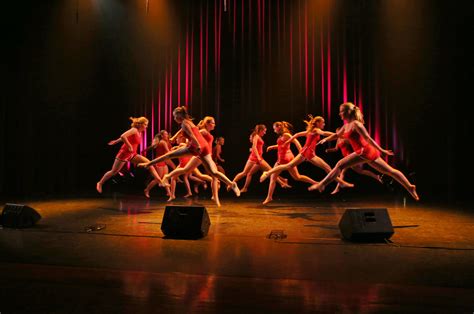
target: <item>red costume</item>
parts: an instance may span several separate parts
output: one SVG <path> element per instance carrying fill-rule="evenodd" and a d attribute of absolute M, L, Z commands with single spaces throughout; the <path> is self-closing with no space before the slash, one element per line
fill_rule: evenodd
<path fill-rule="evenodd" d="M 201 133 L 203 137 L 206 141 L 210 149 L 210 153 L 212 156 L 212 145 L 214 138 L 212 134 L 209 134 L 211 133 L 207 131 L 203 134 Z"/>
<path fill-rule="evenodd" d="M 168 143 L 164 141 L 160 140 L 156 148 L 156 157 L 154 158 L 157 158 L 165 154 L 169 149 L 169 143 Z M 163 162 L 156 163 L 155 166 L 158 167 L 166 166 L 166 164 L 163 160 Z M 166 145 L 165 147 L 163 144 L 163 143 Z M 166 148 L 167 146 L 168 150 Z"/>
<path fill-rule="evenodd" d="M 198 127 L 194 125 L 191 129 L 199 144 L 201 148 L 200 152 L 197 151 L 197 146 L 193 142 L 190 136 L 184 132 L 183 134 L 189 141 L 188 148 L 192 155 L 202 157 L 211 154 L 211 150 L 207 142 L 199 131 Z"/>
<path fill-rule="evenodd" d="M 263 148 L 264 140 L 259 137 L 258 136 L 257 143 L 257 150 L 260 157 L 261 158 L 262 158 Z M 255 163 L 259 163 L 259 160 L 253 149 L 252 149 L 249 157 L 248 160 Z M 255 136 L 257 136 L 256 134 Z"/>
<path fill-rule="evenodd" d="M 127 162 L 132 161 L 130 160 L 138 154 L 136 153 L 139 143 L 140 145 L 141 140 L 141 136 L 139 132 L 133 134 L 128 136 L 127 139 L 131 145 L 132 147 L 132 151 L 130 152 L 126 143 L 123 143 L 117 155 L 116 154 L 116 159 L 120 160 L 121 161 Z"/>
<path fill-rule="evenodd" d="M 179 157 L 179 167 L 184 168 L 190 160 L 193 157 L 189 156 L 182 156 L 184 157 Z"/>
<path fill-rule="evenodd" d="M 277 141 L 278 149 L 278 161 L 277 161 L 280 165 L 289 163 L 294 157 L 293 153 L 291 152 L 290 147 L 291 143 L 285 144 L 286 140 L 284 140 L 282 136 L 280 136 Z"/>
<path fill-rule="evenodd" d="M 319 134 L 315 132 L 308 132 L 310 133 L 306 135 L 306 141 L 304 146 L 300 152 L 300 153 L 306 160 L 310 160 L 314 157 L 316 156 L 315 151 L 316 146 L 320 138 Z"/>
<path fill-rule="evenodd" d="M 341 139 L 340 141 L 339 139 L 337 146 L 340 150 L 343 156 L 344 157 L 345 157 L 353 152 L 352 146 L 351 146 L 350 142 L 345 139 Z"/>
<path fill-rule="evenodd" d="M 372 145 L 367 142 L 357 131 L 352 129 L 348 132 L 344 133 L 344 138 L 348 139 L 351 145 L 353 150 L 359 155 L 365 159 L 372 161 L 376 160 L 380 155 L 379 150 Z"/>

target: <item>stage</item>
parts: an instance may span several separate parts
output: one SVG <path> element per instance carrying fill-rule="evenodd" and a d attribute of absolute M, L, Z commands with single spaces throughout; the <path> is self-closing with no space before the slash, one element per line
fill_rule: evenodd
<path fill-rule="evenodd" d="M 141 196 L 110 194 L 103 197 L 30 200 L 23 201 L 41 213 L 42 218 L 35 227 L 20 230 L 0 228 L 1 313 L 96 313 L 198 312 L 202 313 L 251 312 L 406 313 L 471 313 L 474 308 L 474 242 L 474 213 L 464 206 L 434 206 L 396 198 L 392 196 L 366 199 L 331 199 L 312 195 L 276 200 L 265 207 L 260 204 L 262 200 L 245 195 L 238 199 L 224 194 L 221 207 L 217 208 L 210 199 L 177 199 L 173 205 L 205 205 L 212 223 L 207 237 L 196 240 L 164 239 L 160 228 L 166 203 L 163 195 L 148 200 Z M 338 223 L 346 208 L 381 208 L 388 209 L 395 231 L 390 243 L 354 243 L 341 240 Z M 271 230 L 283 230 L 286 239 L 268 239 Z M 105 225 L 105 229 L 87 232 L 87 226 Z"/>

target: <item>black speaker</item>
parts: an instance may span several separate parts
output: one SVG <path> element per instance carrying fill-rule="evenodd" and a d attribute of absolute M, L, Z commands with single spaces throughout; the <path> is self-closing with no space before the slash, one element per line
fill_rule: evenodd
<path fill-rule="evenodd" d="M 389 239 L 394 233 L 391 221 L 388 212 L 386 208 L 352 208 L 345 211 L 339 222 L 339 227 L 342 237 L 347 240 L 357 242 L 382 242 L 386 239 Z"/>
<path fill-rule="evenodd" d="M 164 234 L 167 238 L 171 238 L 194 239 L 201 238 L 207 235 L 210 225 L 210 220 L 206 208 L 202 206 L 166 206 L 162 222 L 161 229 Z"/>
<path fill-rule="evenodd" d="M 41 215 L 35 210 L 27 205 L 7 203 L 4 208 L 1 217 L 1 222 L 4 227 L 13 228 L 25 228 L 30 227 L 34 225 L 41 219 Z"/>

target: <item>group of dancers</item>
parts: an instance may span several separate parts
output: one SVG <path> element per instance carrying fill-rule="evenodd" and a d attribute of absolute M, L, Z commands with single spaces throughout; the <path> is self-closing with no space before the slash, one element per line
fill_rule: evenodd
<path fill-rule="evenodd" d="M 145 131 L 149 121 L 144 117 L 132 118 L 131 128 L 117 139 L 110 141 L 109 145 L 123 143 L 111 168 L 96 185 L 97 192 L 102 193 L 103 184 L 119 172 L 126 163 L 130 162 L 149 171 L 153 178 L 144 190 L 145 196 L 149 197 L 150 190 L 157 185 L 165 188 L 170 201 L 175 198 L 176 183 L 181 175 L 188 191 L 186 197 L 192 195 L 189 180 L 196 181 L 195 192 L 198 192 L 198 185 L 211 185 L 213 199 L 218 207 L 220 206 L 219 195 L 220 181 L 238 196 L 247 190 L 254 174 L 261 169 L 260 183 L 270 178 L 267 197 L 262 204 L 270 203 L 277 183 L 283 188 L 291 188 L 287 179 L 280 176 L 281 172 L 288 171 L 293 179 L 311 184 L 307 190 L 323 192 L 326 186 L 333 181 L 337 181 L 337 185 L 332 194 L 338 193 L 341 188 L 349 188 L 354 186 L 344 180 L 345 171 L 350 168 L 356 172 L 382 182 L 381 175 L 388 175 L 401 184 L 415 200 L 419 200 L 415 185 L 410 182 L 403 173 L 392 167 L 382 158 L 380 154 L 393 155 L 393 151 L 384 149 L 369 135 L 364 125 L 363 115 L 359 108 L 348 101 L 340 105 L 339 115 L 344 124 L 334 132 L 324 131 L 325 121 L 321 116 L 310 116 L 305 122 L 307 126 L 305 131 L 292 134 L 292 125 L 285 121 L 278 121 L 273 124 L 273 130 L 278 135 L 277 144 L 267 147 L 267 151 L 277 149 L 278 159 L 273 168 L 263 159 L 263 137 L 267 131 L 265 125 L 260 124 L 255 127 L 249 139 L 252 145 L 248 159 L 243 170 L 231 180 L 227 177 L 221 164 L 225 161 L 221 156 L 224 138 L 218 137 L 213 148 L 214 138 L 211 132 L 215 127 L 215 118 L 207 116 L 196 125 L 184 106 L 180 106 L 174 109 L 173 114 L 174 119 L 180 126 L 179 131 L 170 138 L 168 131 L 162 130 L 156 135 L 151 145 L 142 154 L 150 150 L 155 150 L 157 158 L 150 160 L 137 152 L 141 139 L 141 133 Z M 316 146 L 337 139 L 336 147 L 325 152 L 341 151 L 343 158 L 332 168 L 315 153 Z M 306 161 L 322 169 L 328 174 L 319 182 L 299 173 L 297 166 Z M 380 173 L 380 175 L 363 168 L 363 164 L 367 164 Z M 237 182 L 246 176 L 244 187 L 239 189 Z M 299 153 L 295 157 L 290 148 L 291 144 L 295 145 Z M 303 148 L 297 138 L 307 137 Z M 170 159 L 179 158 L 179 166 L 175 165 Z M 205 175 L 198 168 L 199 164 L 205 168 Z M 173 148 L 171 143 L 177 143 Z M 170 173 L 168 167 L 173 169 Z"/>

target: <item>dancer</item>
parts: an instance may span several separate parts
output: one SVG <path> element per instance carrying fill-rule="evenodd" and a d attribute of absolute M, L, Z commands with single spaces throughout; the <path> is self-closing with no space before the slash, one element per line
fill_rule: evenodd
<path fill-rule="evenodd" d="M 296 157 L 287 164 L 277 166 L 270 170 L 263 173 L 260 178 L 260 182 L 262 182 L 269 176 L 275 173 L 278 174 L 283 171 L 298 165 L 306 160 L 310 162 L 314 165 L 322 169 L 327 173 L 331 172 L 331 167 L 322 159 L 315 154 L 315 149 L 321 135 L 324 136 L 330 136 L 335 133 L 324 131 L 325 122 L 323 118 L 319 116 L 313 117 L 309 115 L 310 120 L 304 121 L 307 125 L 306 131 L 297 133 L 288 139 L 285 144 L 287 144 L 299 137 L 306 136 L 306 141 L 304 146 Z M 348 183 L 337 177 L 336 180 L 341 183 L 341 187 L 353 187 L 353 184 Z"/>
<path fill-rule="evenodd" d="M 211 149 L 197 127 L 193 122 L 185 107 L 179 105 L 173 112 L 174 120 L 182 126 L 180 131 L 190 142 L 187 146 L 176 149 L 175 151 L 171 151 L 149 162 L 139 164 L 139 165 L 147 168 L 156 163 L 169 159 L 188 155 L 199 156 L 203 164 L 208 170 L 212 177 L 216 177 L 232 189 L 237 196 L 240 196 L 240 191 L 236 183 L 229 180 L 225 175 L 218 171 L 211 155 Z M 170 173 L 165 175 L 161 181 L 162 185 L 168 185 L 168 179 L 175 175 L 181 175 L 191 168 L 191 161 L 184 169 L 176 169 Z"/>
<path fill-rule="evenodd" d="M 147 158 L 136 153 L 138 147 L 141 141 L 141 133 L 145 131 L 148 125 L 148 119 L 144 117 L 135 118 L 130 116 L 131 124 L 131 128 L 120 136 L 120 138 L 110 141 L 107 145 L 114 145 L 120 142 L 124 142 L 118 153 L 112 166 L 111 170 L 107 171 L 96 185 L 96 188 L 99 193 L 102 193 L 102 187 L 104 183 L 118 173 L 127 162 L 131 162 L 134 164 L 151 162 Z M 154 167 L 148 169 L 154 178 L 159 180 L 160 178 Z"/>
<path fill-rule="evenodd" d="M 225 162 L 225 160 L 221 157 L 222 151 L 222 147 L 225 143 L 225 141 L 224 137 L 221 136 L 216 139 L 214 148 L 213 149 L 212 154 L 213 160 L 214 160 L 219 171 L 225 174 L 225 171 L 221 164 Z"/>
<path fill-rule="evenodd" d="M 389 175 L 401 184 L 410 194 L 415 200 L 419 200 L 416 190 L 416 186 L 410 183 L 403 173 L 387 164 L 385 160 L 380 157 L 380 153 L 388 155 L 393 155 L 392 151 L 381 148 L 370 136 L 364 126 L 364 122 L 362 113 L 358 107 L 351 103 L 347 102 L 340 105 L 340 109 L 339 114 L 341 118 L 345 123 L 338 132 L 331 136 L 320 141 L 322 143 L 341 137 L 347 138 L 350 142 L 354 152 L 348 155 L 339 161 L 335 167 L 322 181 L 310 187 L 309 190 L 319 190 L 321 193 L 330 182 L 340 175 L 341 171 L 349 167 L 360 164 L 367 163 L 372 167 L 383 174 Z"/>
<path fill-rule="evenodd" d="M 290 142 L 288 142 L 292 135 L 290 130 L 292 127 L 292 125 L 285 121 L 274 122 L 273 126 L 274 132 L 279 136 L 277 140 L 277 145 L 270 146 L 267 148 L 267 152 L 274 149 L 278 149 L 278 159 L 274 166 L 289 164 L 288 163 L 295 158 L 290 149 L 290 144 L 293 143 L 297 147 L 298 151 L 301 151 L 301 146 L 298 140 L 294 139 Z M 299 174 L 298 170 L 296 166 L 288 169 L 288 171 L 293 178 L 298 181 L 306 182 L 312 184 L 318 183 L 310 178 L 304 175 Z M 276 183 L 277 174 L 275 173 L 271 175 L 269 187 L 267 196 L 263 203 L 263 205 L 267 204 L 273 200 L 272 198 Z"/>
<path fill-rule="evenodd" d="M 162 130 L 157 134 L 156 134 L 151 145 L 145 150 L 145 152 L 156 148 L 156 156 L 161 156 L 168 152 L 171 146 L 168 132 L 166 130 Z M 161 178 L 168 173 L 168 162 L 161 162 L 154 165 L 155 169 L 156 169 L 159 176 Z M 144 191 L 146 197 L 149 198 L 150 191 L 155 185 L 159 183 L 158 180 L 152 180 L 147 186 Z M 169 187 L 165 187 L 167 195 L 170 196 L 170 191 Z M 172 165 L 175 166 L 174 163 L 171 162 Z"/>
<path fill-rule="evenodd" d="M 246 175 L 246 178 L 244 186 L 241 190 L 242 193 L 247 191 L 249 185 L 251 181 L 253 174 L 259 170 L 265 171 L 271 169 L 271 166 L 262 158 L 263 148 L 264 142 L 262 138 L 266 133 L 266 128 L 263 124 L 256 125 L 250 137 L 250 141 L 252 144 L 251 152 L 245 165 L 243 170 L 234 177 L 234 182 L 237 182 Z M 287 188 L 292 187 L 288 185 L 287 180 L 278 176 L 277 181 L 282 187 Z"/>
<path fill-rule="evenodd" d="M 326 149 L 326 153 L 337 152 L 339 149 L 344 158 L 345 157 L 353 152 L 352 146 L 348 140 L 344 138 L 340 137 L 337 140 L 336 146 L 334 148 L 330 148 Z M 351 167 L 356 173 L 370 177 L 376 180 L 380 183 L 383 183 L 381 176 L 363 168 L 363 165 L 359 164 Z M 330 194 L 335 194 L 339 192 L 340 188 L 339 182 L 335 189 Z M 339 176 L 342 179 L 344 179 L 344 175 L 348 168 L 342 170 Z M 341 128 L 336 128 L 336 134 L 340 129 Z"/>

